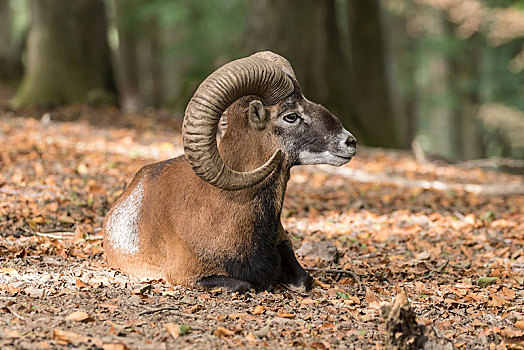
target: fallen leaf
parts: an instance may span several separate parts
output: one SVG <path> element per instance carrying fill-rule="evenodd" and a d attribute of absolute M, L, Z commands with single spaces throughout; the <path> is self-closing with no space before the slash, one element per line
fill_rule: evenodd
<path fill-rule="evenodd" d="M 32 298 L 42 298 L 44 294 L 44 289 L 42 288 L 35 288 L 29 287 L 31 288 L 26 288 L 24 291 L 26 294 L 27 295 Z"/>
<path fill-rule="evenodd" d="M 506 304 L 510 304 L 510 302 L 496 295 L 491 295 L 491 300 L 488 301 L 488 305 L 490 306 L 497 307 L 501 307 Z"/>
<path fill-rule="evenodd" d="M 172 323 L 166 323 L 164 326 L 164 327 L 169 334 L 175 339 L 177 339 L 180 335 L 180 326 Z"/>
<path fill-rule="evenodd" d="M 428 260 L 430 258 L 430 254 L 427 252 L 422 252 L 416 255 L 416 259 L 421 260 Z"/>
<path fill-rule="evenodd" d="M 328 284 L 326 284 L 315 278 L 313 281 L 313 285 L 317 285 L 324 289 L 329 289 L 330 287 L 330 285 Z"/>
<path fill-rule="evenodd" d="M 380 297 L 368 287 L 366 289 L 366 302 L 369 304 L 373 302 L 378 302 L 382 301 Z"/>
<path fill-rule="evenodd" d="M 92 320 L 88 314 L 86 312 L 82 311 L 75 311 L 66 317 L 66 320 L 78 322 L 87 322 L 92 321 Z"/>
<path fill-rule="evenodd" d="M 129 349 L 125 344 L 121 343 L 109 343 L 107 344 L 103 344 L 102 348 L 104 349 L 102 350 L 127 350 Z"/>
<path fill-rule="evenodd" d="M 89 341 L 90 338 L 74 332 L 66 331 L 58 329 L 54 329 L 53 332 L 53 338 L 56 340 L 62 341 L 66 343 L 71 343 L 76 346 L 77 346 L 81 343 L 85 343 Z"/>
<path fill-rule="evenodd" d="M 230 319 L 235 320 L 246 317 L 249 314 L 245 313 L 231 313 L 233 314 L 229 314 L 228 317 Z"/>
<path fill-rule="evenodd" d="M 520 329 L 523 330 L 524 330 L 524 320 L 519 320 L 515 322 L 515 327 Z"/>
<path fill-rule="evenodd" d="M 233 336 L 234 334 L 234 332 L 226 328 L 219 326 L 212 334 L 218 337 L 224 337 Z"/>
<path fill-rule="evenodd" d="M 0 273 L 4 273 L 10 276 L 20 277 L 19 273 L 13 268 L 0 268 Z"/>
<path fill-rule="evenodd" d="M 75 224 L 75 220 L 71 217 L 69 216 L 63 215 L 58 218 L 58 222 L 70 224 Z"/>
<path fill-rule="evenodd" d="M 328 322 L 324 322 L 320 327 L 320 329 L 327 331 L 335 332 L 337 330 L 336 326 L 332 323 Z"/>
<path fill-rule="evenodd" d="M 81 175 L 87 175 L 89 173 L 87 165 L 83 163 L 80 163 L 77 167 L 77 172 Z"/>
<path fill-rule="evenodd" d="M 265 312 L 265 306 L 261 305 L 257 305 L 251 312 L 251 314 L 255 315 L 259 315 Z"/>
<path fill-rule="evenodd" d="M 20 336 L 20 334 L 18 330 L 11 329 L 5 328 L 4 331 L 5 336 L 8 338 L 19 338 Z"/>
<path fill-rule="evenodd" d="M 79 225 L 76 226 L 73 237 L 73 242 L 76 243 L 84 239 L 84 234 Z"/>

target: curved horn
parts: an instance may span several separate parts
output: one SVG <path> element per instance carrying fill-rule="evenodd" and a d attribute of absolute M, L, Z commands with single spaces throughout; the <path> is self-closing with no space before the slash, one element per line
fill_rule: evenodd
<path fill-rule="evenodd" d="M 248 57 L 228 63 L 217 70 L 202 82 L 189 103 L 186 109 L 183 125 L 183 140 L 185 155 L 196 174 L 203 180 L 219 188 L 227 190 L 237 190 L 247 188 L 257 184 L 266 178 L 281 162 L 284 154 L 279 150 L 262 166 L 252 171 L 246 172 L 237 172 L 226 166 L 218 151 L 216 141 L 217 126 L 222 113 L 234 102 L 241 97 L 249 95 L 258 95 L 266 105 L 274 104 L 290 94 L 294 91 L 293 83 L 278 65 L 267 60 L 255 57 Z"/>
<path fill-rule="evenodd" d="M 285 58 L 273 52 L 269 51 L 261 51 L 263 52 L 258 52 L 250 56 L 252 57 L 256 57 L 264 59 L 272 62 L 276 64 L 286 73 L 296 79 L 296 77 L 293 69 L 289 61 Z"/>

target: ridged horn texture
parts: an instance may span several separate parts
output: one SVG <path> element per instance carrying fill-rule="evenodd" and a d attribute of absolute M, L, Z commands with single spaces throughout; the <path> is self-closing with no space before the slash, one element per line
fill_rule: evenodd
<path fill-rule="evenodd" d="M 254 54 L 250 57 L 255 57 L 264 59 L 272 62 L 276 64 L 286 73 L 296 79 L 296 77 L 293 69 L 291 65 L 288 60 L 281 56 L 277 54 L 270 51 L 263 51 Z"/>
<path fill-rule="evenodd" d="M 247 172 L 237 172 L 226 166 L 217 149 L 216 136 L 218 123 L 223 112 L 234 102 L 241 97 L 249 95 L 257 95 L 265 105 L 271 105 L 290 95 L 294 90 L 293 82 L 279 66 L 271 61 L 251 56 L 228 63 L 217 70 L 203 81 L 193 96 L 186 109 L 183 125 L 183 140 L 185 155 L 196 174 L 203 180 L 219 188 L 227 190 L 240 190 L 256 185 L 265 179 L 283 160 L 283 152 L 278 149 L 265 164 L 255 170 Z"/>

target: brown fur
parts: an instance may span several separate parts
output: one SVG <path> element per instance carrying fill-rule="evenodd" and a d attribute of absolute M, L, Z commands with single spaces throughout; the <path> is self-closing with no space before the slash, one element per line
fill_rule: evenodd
<path fill-rule="evenodd" d="M 138 226 L 139 252 L 135 254 L 127 254 L 112 245 L 107 233 L 103 236 L 108 264 L 132 275 L 154 278 L 162 277 L 171 283 L 192 286 L 204 281 L 206 286 L 232 284 L 231 289 L 244 290 L 248 288 L 265 289 L 275 282 L 284 282 L 308 289 L 311 285 L 311 278 L 302 268 L 294 256 L 291 243 L 280 222 L 282 205 L 291 166 L 300 164 L 302 150 L 321 154 L 325 150 L 332 152 L 354 155 L 354 137 L 343 128 L 339 120 L 323 107 L 305 100 L 295 80 L 296 90 L 293 95 L 272 106 L 265 106 L 266 124 L 262 127 L 254 127 L 248 116 L 248 107 L 255 96 L 246 96 L 233 103 L 227 110 L 227 128 L 218 149 L 226 165 L 235 171 L 250 171 L 265 163 L 277 149 L 284 150 L 286 155 L 283 162 L 262 182 L 252 187 L 236 191 L 221 190 L 202 180 L 197 176 L 184 156 L 144 167 L 138 172 L 130 185 L 112 207 L 105 220 L 104 229 L 116 208 L 128 197 L 139 183 L 143 183 L 143 195 Z M 303 113 L 303 124 L 287 124 L 283 119 L 283 113 Z M 349 135 L 346 148 L 335 136 Z"/>
<path fill-rule="evenodd" d="M 200 277 L 211 275 L 228 275 L 221 263 L 226 259 L 246 256 L 252 246 L 251 228 L 256 214 L 253 209 L 257 202 L 258 189 L 270 180 L 278 183 L 277 189 L 275 218 L 279 217 L 289 171 L 267 179 L 260 184 L 248 189 L 237 191 L 227 191 L 221 190 L 201 180 L 193 171 L 186 159 L 182 156 L 175 159 L 146 166 L 139 171 L 129 186 L 115 203 L 106 218 L 106 223 L 115 207 L 130 194 L 140 180 L 144 179 L 144 196 L 142 201 L 141 218 L 139 226 L 140 253 L 132 256 L 124 255 L 112 246 L 106 235 L 104 241 L 105 253 L 109 265 L 116 267 L 131 275 L 153 277 L 163 277 L 173 284 L 193 285 Z M 246 118 L 247 102 L 253 98 L 246 97 L 231 106 L 227 111 L 229 118 L 227 131 L 220 144 L 220 152 L 226 164 L 233 169 L 239 171 L 251 170 L 263 164 L 275 151 L 278 145 L 272 138 L 269 130 L 257 131 L 250 127 Z M 205 263 L 199 256 L 213 257 L 213 263 Z M 280 224 L 279 241 L 285 238 L 285 233 Z M 260 142 L 261 138 L 267 142 Z"/>

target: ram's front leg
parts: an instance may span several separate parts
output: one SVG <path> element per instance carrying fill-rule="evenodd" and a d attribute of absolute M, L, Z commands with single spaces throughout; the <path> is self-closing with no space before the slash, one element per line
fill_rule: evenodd
<path fill-rule="evenodd" d="M 313 280 L 311 276 L 306 272 L 297 260 L 293 248 L 292 243 L 282 226 L 280 226 L 279 242 L 277 246 L 277 250 L 281 258 L 281 265 L 282 271 L 279 282 L 286 284 L 294 289 L 303 290 L 307 291 L 311 289 Z"/>

